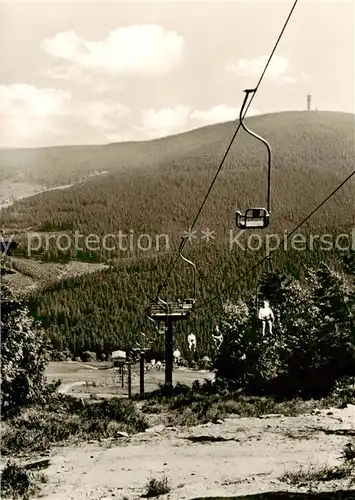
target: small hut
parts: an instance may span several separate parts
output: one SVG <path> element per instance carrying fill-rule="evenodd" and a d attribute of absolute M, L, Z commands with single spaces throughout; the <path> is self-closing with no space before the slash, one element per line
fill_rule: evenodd
<path fill-rule="evenodd" d="M 113 351 L 112 354 L 113 367 L 121 367 L 126 361 L 126 353 L 125 351 L 117 350 L 118 351 Z"/>

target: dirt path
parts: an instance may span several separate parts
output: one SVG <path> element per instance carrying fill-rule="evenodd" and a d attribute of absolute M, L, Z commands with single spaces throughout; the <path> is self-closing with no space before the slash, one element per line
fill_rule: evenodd
<path fill-rule="evenodd" d="M 171 483 L 171 492 L 159 499 L 181 500 L 207 496 L 227 496 L 286 490 L 292 491 L 292 487 L 278 480 L 285 471 L 299 470 L 300 466 L 308 468 L 310 464 L 321 465 L 339 465 L 340 453 L 349 439 L 348 434 L 355 431 L 355 406 L 348 405 L 344 410 L 321 411 L 316 414 L 293 417 L 239 418 L 227 419 L 222 424 L 209 424 L 188 429 L 156 427 L 134 436 L 100 444 L 94 443 L 79 447 L 58 449 L 52 454 L 51 464 L 47 470 L 49 481 L 43 490 L 44 498 L 56 500 L 103 500 L 115 498 L 139 499 L 145 492 L 148 480 L 153 477 L 158 478 L 164 472 Z M 318 490 L 346 489 L 347 483 L 325 483 Z M 297 491 L 308 491 L 305 486 Z"/>
<path fill-rule="evenodd" d="M 58 388 L 58 392 L 62 394 L 68 394 L 73 387 L 85 385 L 86 382 L 84 381 L 76 381 L 78 382 L 74 382 L 63 384 Z"/>
<path fill-rule="evenodd" d="M 70 363 L 79 365 L 81 367 L 85 369 L 96 370 L 98 370 L 98 368 L 87 364 L 85 364 L 82 362 L 75 361 L 71 361 Z"/>

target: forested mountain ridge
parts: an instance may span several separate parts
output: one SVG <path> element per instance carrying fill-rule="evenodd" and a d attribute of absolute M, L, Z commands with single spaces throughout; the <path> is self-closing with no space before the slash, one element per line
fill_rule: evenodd
<path fill-rule="evenodd" d="M 238 124 L 238 120 L 209 126 L 187 132 L 150 141 L 116 143 L 105 145 L 63 146 L 29 149 L 0 149 L 0 179 L 19 179 L 51 187 L 70 184 L 95 172 L 125 170 L 134 167 L 147 168 L 190 154 L 218 160 L 210 153 L 221 154 Z M 291 155 L 293 147 L 299 147 L 300 140 L 309 145 L 314 142 L 314 136 L 318 137 L 319 147 L 313 149 L 316 158 L 329 160 L 326 144 L 329 140 L 345 147 L 353 147 L 354 115 L 340 112 L 296 112 L 288 111 L 245 118 L 245 124 L 269 140 L 274 150 L 287 149 Z M 240 133 L 231 152 L 238 155 L 245 149 Z M 253 149 L 257 145 L 257 141 L 249 137 Z"/>
<path fill-rule="evenodd" d="M 89 164 L 78 159 L 86 148 L 57 148 L 66 166 L 58 171 L 53 162 L 48 170 L 48 178 L 59 180 L 50 173 L 56 171 L 67 183 L 72 172 L 82 175 L 84 164 L 87 172 L 108 170 L 108 175 L 95 177 L 65 190 L 52 191 L 19 201 L 1 213 L 3 226 L 24 236 L 32 229 L 44 237 L 53 236 L 49 248 L 31 253 L 38 258 L 52 261 L 77 259 L 108 262 L 112 265 L 108 270 L 51 285 L 40 293 L 33 294 L 30 304 L 34 315 L 43 321 L 59 348 L 67 345 L 76 354 L 86 349 L 108 350 L 127 346 L 138 333 L 147 328 L 146 308 L 170 266 L 182 231 L 189 228 L 238 123 L 228 122 L 150 142 L 88 147 Z M 260 269 L 233 283 L 264 255 L 266 234 L 282 236 L 289 232 L 341 183 L 354 168 L 354 115 L 328 112 L 286 112 L 253 117 L 247 120 L 248 127 L 269 141 L 273 154 L 271 223 L 267 230 L 252 232 L 261 237 L 262 248 L 258 251 L 231 245 L 231 233 L 236 234 L 235 209 L 264 205 L 266 200 L 266 149 L 241 129 L 196 226 L 198 238 L 186 246 L 186 254 L 192 258 L 198 269 L 198 299 L 200 303 L 217 295 L 227 286 L 223 298 L 235 299 L 254 292 Z M 354 224 L 354 179 L 352 179 L 315 214 L 299 231 L 309 237 L 328 233 L 334 241 L 339 234 L 350 234 Z M 273 260 L 276 269 L 301 277 L 304 267 L 326 261 L 338 266 L 341 253 L 335 248 L 321 249 L 319 243 L 301 252 L 281 244 Z M 120 231 L 133 235 L 132 249 L 108 251 L 101 247 L 97 251 L 79 250 L 72 246 L 69 251 L 60 252 L 54 243 L 61 233 L 73 237 L 76 230 L 84 236 L 96 234 L 101 243 L 106 234 L 116 234 Z M 201 309 L 191 320 L 189 325 L 178 325 L 177 340 L 186 345 L 185 330 L 190 327 L 198 335 L 201 352 L 208 350 L 215 302 Z M 174 298 L 191 294 L 191 281 L 188 268 L 179 263 L 169 281 L 168 296 Z M 137 248 L 137 238 L 143 233 L 150 235 L 154 243 L 156 235 L 166 234 L 170 245 L 143 251 Z M 36 175 L 45 175 L 45 162 L 34 163 L 28 170 Z M 207 228 L 215 232 L 210 243 L 200 237 Z M 247 235 L 239 240 L 245 243 Z"/>
<path fill-rule="evenodd" d="M 108 175 L 95 177 L 67 189 L 42 193 L 20 201 L 1 212 L 3 224 L 11 229 L 60 230 L 77 230 L 84 234 L 96 233 L 100 235 L 120 231 L 162 232 L 172 234 L 188 228 L 203 198 L 236 127 L 235 123 L 230 122 L 147 143 L 136 143 L 136 161 L 131 161 L 133 144 L 105 146 L 103 151 L 118 151 L 125 146 L 131 151 L 127 156 L 117 156 L 117 163 L 128 165 L 126 170 L 109 171 Z M 272 179 L 272 222 L 269 230 L 279 232 L 288 229 L 312 208 L 352 171 L 354 163 L 354 116 L 342 113 L 287 112 L 250 118 L 249 126 L 269 141 L 273 152 Z M 228 233 L 233 227 L 233 214 L 236 208 L 266 205 L 266 149 L 260 143 L 241 130 L 234 143 L 199 221 L 203 225 L 210 225 L 211 229 L 224 228 Z M 349 227 L 353 222 L 353 182 L 349 182 L 312 220 L 312 227 Z M 96 170 L 109 169 L 104 154 Z M 160 153 L 154 156 L 154 148 Z"/>

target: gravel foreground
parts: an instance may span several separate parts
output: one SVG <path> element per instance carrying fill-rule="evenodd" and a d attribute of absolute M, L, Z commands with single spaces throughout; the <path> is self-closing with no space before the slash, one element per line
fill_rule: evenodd
<path fill-rule="evenodd" d="M 89 443 L 78 447 L 54 448 L 50 455 L 50 464 L 46 471 L 48 482 L 43 486 L 40 498 L 59 500 L 77 500 L 138 499 L 147 493 L 147 484 L 152 477 L 158 479 L 165 475 L 171 488 L 169 493 L 158 497 L 162 500 L 176 500 L 240 496 L 280 491 L 299 492 L 310 496 L 310 487 L 314 492 L 347 490 L 346 498 L 355 498 L 355 486 L 349 487 L 349 480 L 329 481 L 320 483 L 289 485 L 279 479 L 285 472 L 307 470 L 310 466 L 339 465 L 341 453 L 350 436 L 355 433 L 355 406 L 349 405 L 344 409 L 328 409 L 296 417 L 287 417 L 271 415 L 260 418 L 229 418 L 217 424 L 207 424 L 189 428 L 166 427 L 158 425 L 134 436 Z"/>

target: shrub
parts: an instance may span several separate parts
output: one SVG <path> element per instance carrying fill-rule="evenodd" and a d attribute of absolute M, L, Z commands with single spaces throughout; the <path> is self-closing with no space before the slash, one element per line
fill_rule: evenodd
<path fill-rule="evenodd" d="M 1 474 L 1 494 L 2 498 L 20 499 L 26 500 L 38 493 L 40 489 L 38 483 L 39 481 L 44 482 L 46 477 L 42 474 L 39 474 L 33 471 L 29 471 L 22 467 L 11 461 L 8 461 Z"/>
<path fill-rule="evenodd" d="M 84 351 L 81 357 L 81 358 L 83 362 L 97 361 L 97 356 L 95 352 L 88 351 Z"/>
<path fill-rule="evenodd" d="M 252 394 L 275 393 L 288 397 L 298 396 L 319 398 L 329 394 L 337 380 L 343 377 L 355 375 L 355 324 L 352 313 L 355 303 L 354 288 L 343 275 L 335 272 L 323 264 L 317 269 L 306 270 L 306 276 L 303 283 L 295 279 L 271 273 L 265 276 L 260 288 L 261 297 L 268 299 L 276 317 L 272 333 L 266 332 L 262 339 L 260 322 L 256 319 L 257 315 L 254 298 L 244 302 L 240 301 L 234 305 L 227 302 L 220 319 L 220 329 L 225 337 L 215 363 L 217 370 L 217 377 L 228 380 L 230 388 L 244 388 Z"/>
<path fill-rule="evenodd" d="M 55 391 L 59 384 L 58 382 L 47 386 L 45 376 L 45 369 L 50 359 L 51 353 L 51 345 L 43 330 L 35 323 L 28 310 L 22 303 L 14 298 L 6 284 L 2 282 L 1 287 L 1 409 L 3 416 L 7 416 L 24 405 L 36 402 L 43 402 Z"/>
<path fill-rule="evenodd" d="M 83 441 L 90 439 L 101 439 L 111 437 L 117 437 L 121 431 L 130 432 L 136 432 L 143 431 L 148 427 L 146 421 L 136 411 L 132 402 L 115 398 L 107 401 L 95 402 L 87 402 L 65 395 L 60 394 L 44 405 L 32 406 L 10 420 L 8 427 L 2 438 L 1 447 L 3 455 L 20 454 L 26 452 L 42 452 L 49 449 L 53 444 L 60 445 L 72 440 Z"/>
<path fill-rule="evenodd" d="M 346 444 L 343 451 L 342 457 L 345 462 L 352 462 L 354 469 L 355 467 L 355 437 L 354 439 Z"/>
<path fill-rule="evenodd" d="M 151 497 L 156 497 L 169 493 L 171 488 L 169 486 L 167 478 L 164 476 L 160 479 L 152 478 L 149 482 L 147 486 L 147 492 L 145 496 L 148 498 Z"/>

